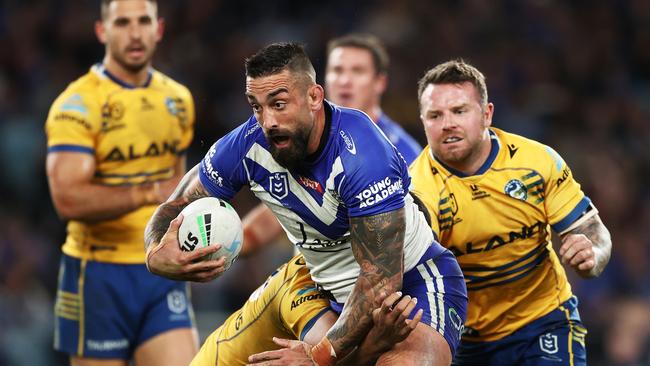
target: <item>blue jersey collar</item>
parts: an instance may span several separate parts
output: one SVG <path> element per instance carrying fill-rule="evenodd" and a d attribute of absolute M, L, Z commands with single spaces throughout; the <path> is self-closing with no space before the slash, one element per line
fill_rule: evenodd
<path fill-rule="evenodd" d="M 116 76 L 108 71 L 103 64 L 98 64 L 98 67 L 102 74 L 109 78 L 112 81 L 124 88 L 128 89 L 145 88 L 149 86 L 151 82 L 153 73 L 152 73 L 151 69 L 148 70 L 148 74 L 145 83 L 141 86 L 137 86 L 126 82 L 120 79 Z"/>

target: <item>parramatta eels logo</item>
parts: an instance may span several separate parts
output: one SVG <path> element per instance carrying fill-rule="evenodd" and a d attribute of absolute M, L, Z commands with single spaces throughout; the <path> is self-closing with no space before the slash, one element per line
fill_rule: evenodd
<path fill-rule="evenodd" d="M 519 200 L 526 201 L 528 195 L 526 186 L 518 179 L 510 179 L 506 184 L 504 188 L 504 192 L 510 196 L 514 198 Z"/>
<path fill-rule="evenodd" d="M 281 200 L 287 196 L 289 191 L 288 186 L 288 174 L 285 172 L 277 172 L 272 174 L 269 178 L 269 193 L 274 197 L 279 200 Z"/>

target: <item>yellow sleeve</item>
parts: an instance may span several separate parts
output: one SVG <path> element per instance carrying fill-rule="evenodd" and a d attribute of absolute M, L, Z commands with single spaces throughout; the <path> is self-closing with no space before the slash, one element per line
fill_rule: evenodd
<path fill-rule="evenodd" d="M 545 147 L 548 158 L 544 160 L 548 162 L 545 193 L 545 207 L 548 219 L 554 231 L 560 233 L 581 217 L 591 204 L 590 200 L 582 191 L 579 183 L 575 180 L 571 170 L 558 153 L 546 145 Z"/>
<path fill-rule="evenodd" d="M 439 196 L 435 187 L 435 183 L 431 176 L 431 168 L 426 154 L 422 154 L 410 165 L 409 172 L 412 178 L 410 192 L 416 196 L 424 205 L 428 211 L 431 218 L 431 227 L 437 241 L 440 236 L 440 229 L 438 219 Z"/>
<path fill-rule="evenodd" d="M 73 90 L 65 90 L 54 102 L 49 112 L 45 127 L 47 138 L 48 152 L 53 151 L 74 151 L 90 153 L 94 153 L 95 143 L 95 137 L 101 126 L 101 112 L 92 99 L 93 95 Z"/>
<path fill-rule="evenodd" d="M 296 339 L 302 340 L 306 334 L 320 317 L 328 311 L 330 311 L 329 305 L 329 301 L 325 295 L 320 292 L 311 278 L 306 267 L 302 267 L 300 272 L 292 281 L 290 288 L 284 295 L 281 301 L 280 308 L 280 316 L 282 324 L 286 327 L 288 331 L 296 337 Z"/>
<path fill-rule="evenodd" d="M 182 152 L 186 151 L 189 147 L 193 139 L 194 132 L 195 118 L 195 108 L 193 100 L 191 93 L 187 88 L 183 87 L 184 90 L 182 95 L 182 99 L 186 107 L 186 120 L 183 126 L 183 130 L 181 138 L 180 149 L 181 153 Z"/>

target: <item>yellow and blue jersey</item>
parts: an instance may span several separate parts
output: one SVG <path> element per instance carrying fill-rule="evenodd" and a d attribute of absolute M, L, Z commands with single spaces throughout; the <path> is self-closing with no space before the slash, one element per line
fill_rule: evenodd
<path fill-rule="evenodd" d="M 554 150 L 542 144 L 492 127 L 490 133 L 492 147 L 487 162 L 473 175 L 467 176 L 436 160 L 427 147 L 410 167 L 414 192 L 420 197 L 434 218 L 432 228 L 442 244 L 454 252 L 465 276 L 469 298 L 469 303 L 464 340 L 475 341 L 491 341 L 501 339 L 555 309 L 572 296 L 570 285 L 551 243 L 551 228 L 558 233 L 564 232 L 591 207 L 591 203 L 581 190 L 568 166 Z"/>
<path fill-rule="evenodd" d="M 119 80 L 101 66 L 95 64 L 87 74 L 70 84 L 52 105 L 45 127 L 48 141 L 48 152 L 76 152 L 90 154 L 95 157 L 96 170 L 92 183 L 110 186 L 135 185 L 167 179 L 173 177 L 180 157 L 188 147 L 193 137 L 194 107 L 191 95 L 187 88 L 159 72 L 152 70 L 144 87 L 135 87 Z M 73 257 L 115 263 L 144 263 L 143 237 L 144 227 L 158 205 L 147 205 L 115 219 L 92 223 L 71 220 L 68 224 L 66 241 L 62 252 Z"/>
<path fill-rule="evenodd" d="M 247 364 L 248 355 L 279 348 L 272 340 L 273 337 L 296 339 L 302 339 L 320 317 L 330 310 L 328 298 L 320 292 L 312 280 L 302 255 L 297 255 L 279 268 L 254 292 L 243 306 L 235 312 L 217 329 L 207 339 L 190 365 L 215 365 L 226 366 Z"/>

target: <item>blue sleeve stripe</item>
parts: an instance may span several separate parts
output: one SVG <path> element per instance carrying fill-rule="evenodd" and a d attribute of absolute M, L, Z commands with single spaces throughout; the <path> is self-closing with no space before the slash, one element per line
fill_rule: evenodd
<path fill-rule="evenodd" d="M 79 152 L 91 154 L 94 154 L 94 149 L 86 146 L 76 145 L 53 145 L 48 148 L 48 153 L 51 152 Z"/>
<path fill-rule="evenodd" d="M 306 335 L 311 329 L 319 318 L 326 313 L 332 310 L 328 307 L 324 308 L 307 322 L 307 323 L 303 328 L 300 335 L 300 340 L 302 341 Z"/>
<path fill-rule="evenodd" d="M 550 225 L 555 232 L 561 232 L 567 228 L 577 220 L 589 206 L 591 203 L 591 201 L 586 195 L 566 217 L 555 224 Z"/>

